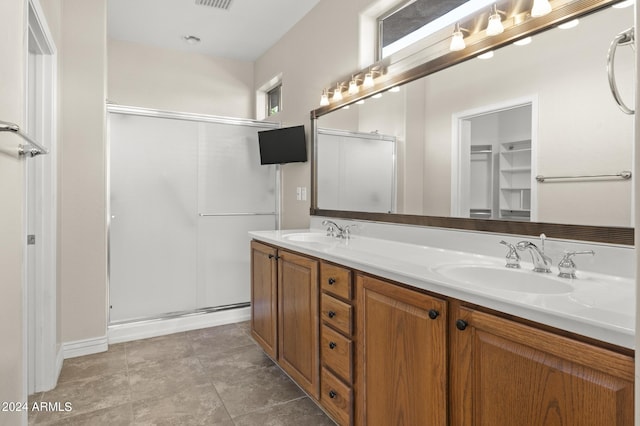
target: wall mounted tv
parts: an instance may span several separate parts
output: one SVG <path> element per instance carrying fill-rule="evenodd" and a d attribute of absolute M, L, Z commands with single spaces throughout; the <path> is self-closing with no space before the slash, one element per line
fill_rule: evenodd
<path fill-rule="evenodd" d="M 261 165 L 272 164 L 280 164 L 296 162 L 306 162 L 307 158 L 306 139 L 303 125 L 298 126 L 262 131 L 258 132 Z"/>

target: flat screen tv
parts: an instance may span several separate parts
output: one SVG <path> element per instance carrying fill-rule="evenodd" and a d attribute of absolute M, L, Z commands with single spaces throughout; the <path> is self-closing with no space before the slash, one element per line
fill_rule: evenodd
<path fill-rule="evenodd" d="M 271 164 L 280 164 L 296 162 L 306 162 L 307 158 L 306 139 L 303 125 L 298 126 L 262 131 L 258 132 L 260 159 L 262 165 Z"/>

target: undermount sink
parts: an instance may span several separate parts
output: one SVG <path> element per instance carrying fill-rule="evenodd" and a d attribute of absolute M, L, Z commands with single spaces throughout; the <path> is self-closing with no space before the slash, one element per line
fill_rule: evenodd
<path fill-rule="evenodd" d="M 321 233 L 307 232 L 303 233 L 296 233 L 285 235 L 284 234 L 283 238 L 290 241 L 310 243 L 333 244 L 338 243 L 338 238 L 329 236 Z"/>
<path fill-rule="evenodd" d="M 563 278 L 559 278 L 552 274 L 539 273 L 524 269 L 511 269 L 503 267 L 480 265 L 448 265 L 434 269 L 441 275 L 455 281 L 473 286 L 489 289 L 504 290 L 514 292 L 518 292 L 538 294 L 564 294 L 572 292 L 574 289 L 572 285 Z"/>

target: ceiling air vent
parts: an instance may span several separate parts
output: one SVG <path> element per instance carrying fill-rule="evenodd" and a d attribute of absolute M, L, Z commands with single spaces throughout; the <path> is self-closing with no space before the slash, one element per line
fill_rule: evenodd
<path fill-rule="evenodd" d="M 198 5 L 216 8 L 220 9 L 227 10 L 229 9 L 233 0 L 195 0 L 196 5 Z"/>

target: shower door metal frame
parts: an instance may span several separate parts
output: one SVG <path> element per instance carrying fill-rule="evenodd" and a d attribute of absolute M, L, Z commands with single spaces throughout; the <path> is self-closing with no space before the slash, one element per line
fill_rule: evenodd
<path fill-rule="evenodd" d="M 281 128 L 281 123 L 195 113 L 160 110 L 156 109 L 121 105 L 110 103 L 108 100 L 106 105 L 107 119 L 106 160 L 106 191 L 107 197 L 106 201 L 107 211 L 106 221 L 107 227 L 107 298 L 110 302 L 111 240 L 111 163 L 110 154 L 111 150 L 110 131 L 110 114 L 118 114 L 170 119 L 208 123 L 236 125 L 241 125 L 249 127 L 274 128 Z M 107 306 L 107 326 L 116 326 L 135 322 L 158 321 L 209 313 L 223 310 L 240 308 L 250 306 L 249 302 L 225 306 L 198 308 L 186 311 L 164 313 L 158 316 L 138 318 L 112 322 L 109 306 Z M 275 229 L 280 229 L 281 223 L 281 166 L 276 164 L 275 173 L 275 211 L 266 213 L 221 213 L 209 214 L 198 211 L 198 217 L 219 216 L 232 216 L 275 215 Z"/>

